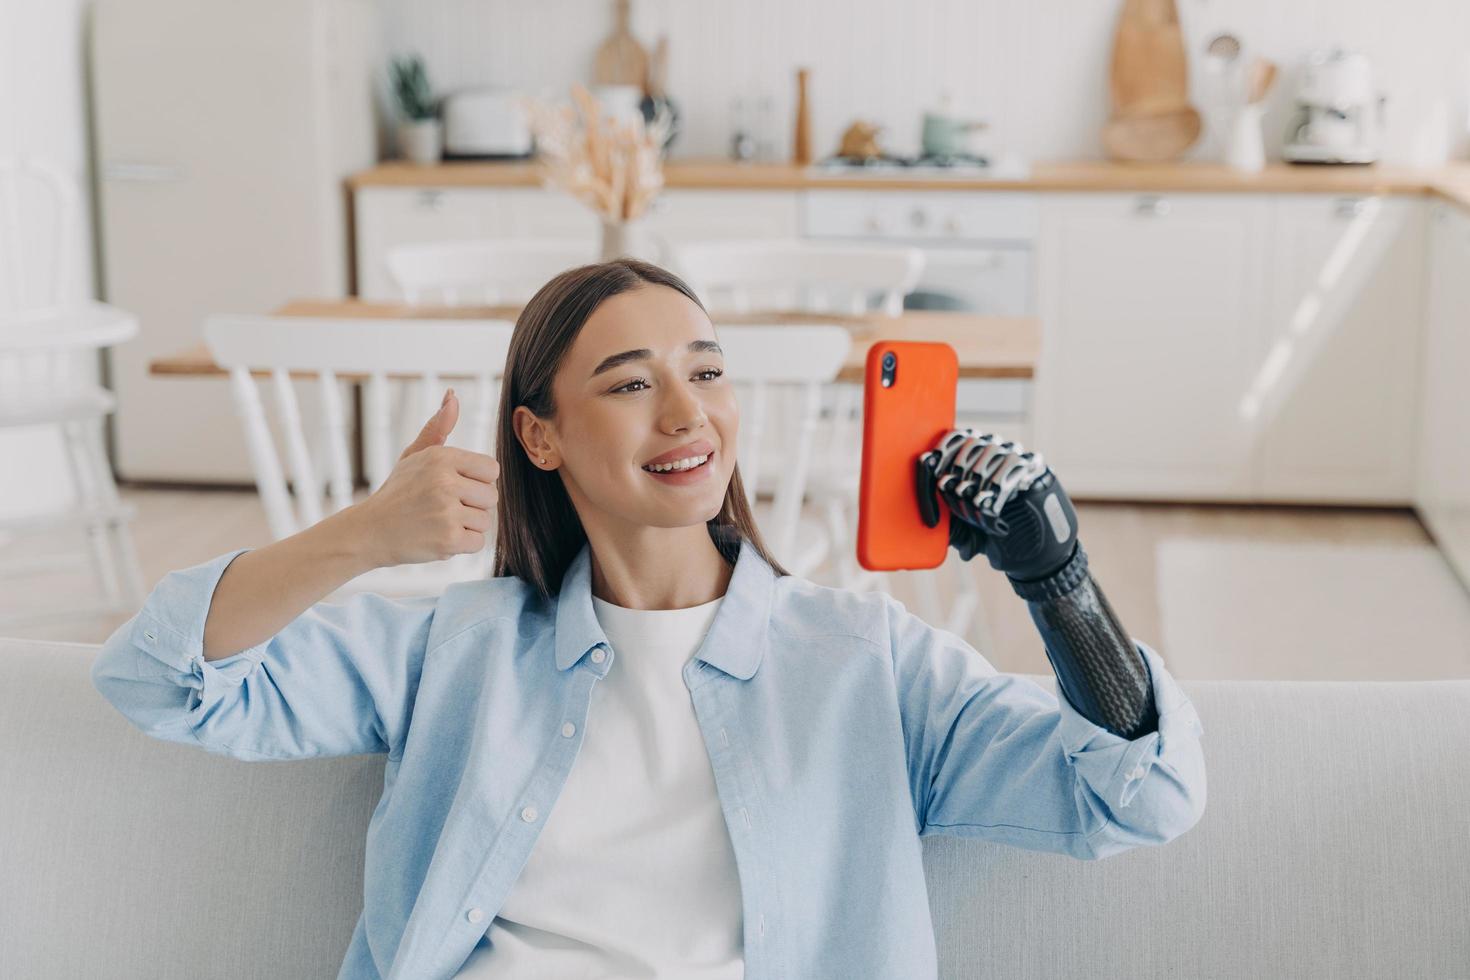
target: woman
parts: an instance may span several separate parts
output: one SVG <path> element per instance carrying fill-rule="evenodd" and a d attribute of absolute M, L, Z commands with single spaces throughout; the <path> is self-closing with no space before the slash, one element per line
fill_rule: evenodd
<path fill-rule="evenodd" d="M 680 279 L 652 265 L 623 260 L 563 272 L 531 298 L 515 327 L 503 387 L 495 458 L 444 445 L 459 410 L 451 394 L 375 494 L 291 538 L 168 574 L 102 649 L 92 675 L 100 691 L 145 733 L 246 760 L 386 752 L 385 792 L 368 829 L 364 905 L 340 977 L 678 976 L 683 977 L 934 977 L 937 963 L 918 838 L 941 832 L 1092 859 L 1177 837 L 1198 820 L 1206 798 L 1198 716 L 1151 648 L 1128 640 L 1087 575 L 1069 502 L 1034 454 L 972 452 L 985 439 L 953 432 L 927 457 L 920 489 L 932 482 L 955 515 L 950 538 L 966 559 L 982 550 L 1031 604 L 1067 696 L 1060 700 L 1027 679 L 999 674 L 957 635 L 928 626 L 890 596 L 826 588 L 787 574 L 761 543 L 734 458 L 739 411 L 708 315 Z M 494 505 L 499 525 L 494 578 L 453 585 L 437 598 L 318 600 L 366 569 L 480 550 Z M 1033 511 L 1059 534 L 1001 533 Z M 1004 457 L 1021 462 L 999 474 L 984 461 Z"/>

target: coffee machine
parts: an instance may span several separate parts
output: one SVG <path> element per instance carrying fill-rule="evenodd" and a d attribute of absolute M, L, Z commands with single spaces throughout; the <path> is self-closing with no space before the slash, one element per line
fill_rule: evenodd
<path fill-rule="evenodd" d="M 1295 163 L 1358 164 L 1374 163 L 1378 158 L 1383 134 L 1385 97 L 1376 91 L 1371 63 L 1361 52 L 1338 47 L 1311 53 L 1305 63 L 1297 93 L 1297 111 L 1288 128 L 1282 152 L 1283 159 Z"/>

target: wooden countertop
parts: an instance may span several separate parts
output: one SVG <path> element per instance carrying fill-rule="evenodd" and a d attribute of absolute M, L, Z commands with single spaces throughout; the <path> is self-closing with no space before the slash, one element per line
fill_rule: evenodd
<path fill-rule="evenodd" d="M 1032 317 L 1002 317 L 938 311 L 906 311 L 899 316 L 819 314 L 774 311 L 742 314 L 715 314 L 714 324 L 805 323 L 837 323 L 851 328 L 854 342 L 838 380 L 862 382 L 867 349 L 878 340 L 918 340 L 946 342 L 957 351 L 960 378 L 1032 378 L 1039 355 L 1040 323 Z M 273 312 L 277 315 L 328 318 L 394 318 L 419 317 L 516 319 L 521 306 L 422 306 L 351 299 L 306 299 L 291 302 Z M 181 376 L 222 376 L 226 373 L 214 360 L 203 343 L 183 351 L 150 361 L 149 374 Z M 362 376 L 343 373 L 341 377 L 360 381 Z M 268 371 L 254 371 L 254 376 L 269 377 Z M 292 372 L 293 376 L 310 377 L 309 373 Z"/>
<path fill-rule="evenodd" d="M 1260 192 L 1367 194 L 1400 193 L 1433 195 L 1470 207 L 1470 162 L 1426 168 L 1381 165 L 1351 166 L 1321 166 L 1272 163 L 1259 173 L 1245 173 L 1214 163 L 1128 164 L 1103 161 L 1037 162 L 1025 178 L 907 177 L 817 174 L 805 167 L 784 163 L 741 163 L 719 160 L 672 160 L 664 168 L 667 188 L 750 190 L 774 189 L 953 190 Z M 457 161 L 422 167 L 394 160 L 350 176 L 347 181 L 350 187 L 461 187 L 538 186 L 542 183 L 537 163 Z"/>

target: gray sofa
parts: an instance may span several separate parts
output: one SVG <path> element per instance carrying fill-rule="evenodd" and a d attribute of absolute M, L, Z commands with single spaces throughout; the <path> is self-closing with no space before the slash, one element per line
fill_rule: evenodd
<path fill-rule="evenodd" d="M 1165 847 L 1130 851 L 1095 863 L 942 836 L 925 838 L 925 860 L 943 978 L 1021 978 L 1470 978 L 1470 685 L 1470 681 L 1383 683 L 1183 682 L 1203 721 L 1209 792 L 1207 811 L 1197 827 Z M 95 691 L 88 675 L 97 646 L 0 638 L 0 978 L 333 978 L 360 910 L 365 831 L 382 788 L 383 756 L 245 763 L 145 737 Z"/>

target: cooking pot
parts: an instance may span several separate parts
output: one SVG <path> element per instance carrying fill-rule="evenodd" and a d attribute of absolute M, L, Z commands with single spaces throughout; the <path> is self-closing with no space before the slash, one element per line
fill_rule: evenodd
<path fill-rule="evenodd" d="M 924 113 L 922 128 L 922 152 L 925 156 L 940 157 L 955 157 L 971 154 L 970 138 L 973 133 L 986 128 L 986 122 L 962 119 L 942 110 Z"/>

